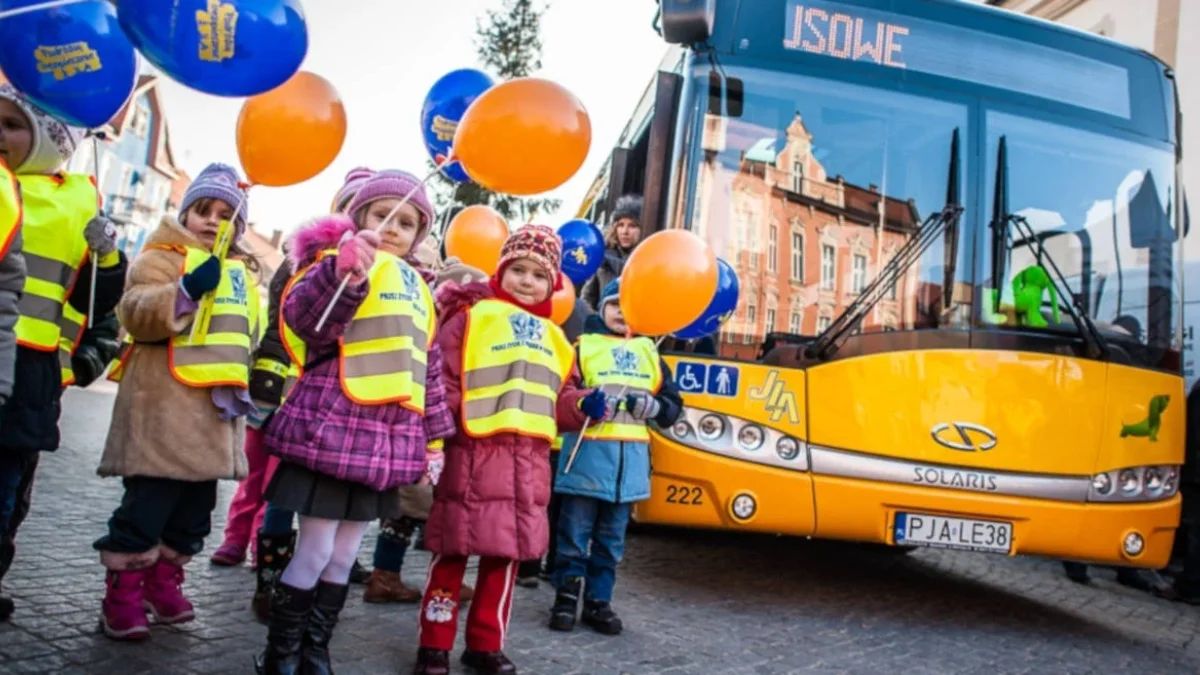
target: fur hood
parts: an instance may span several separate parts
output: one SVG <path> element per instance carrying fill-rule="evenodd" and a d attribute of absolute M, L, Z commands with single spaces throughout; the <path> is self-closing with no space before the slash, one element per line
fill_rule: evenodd
<path fill-rule="evenodd" d="M 322 251 L 337 247 L 346 234 L 356 232 L 358 228 L 348 216 L 341 214 L 330 214 L 313 219 L 301 226 L 288 240 L 284 246 L 293 270 L 300 270 L 314 262 Z M 432 284 L 437 278 L 437 274 L 410 252 L 403 259 L 418 271 L 427 284 Z"/>
<path fill-rule="evenodd" d="M 148 236 L 143 247 L 162 246 L 178 246 L 200 248 L 204 248 L 204 244 L 180 224 L 175 217 L 167 215 L 163 217 L 158 226 Z"/>

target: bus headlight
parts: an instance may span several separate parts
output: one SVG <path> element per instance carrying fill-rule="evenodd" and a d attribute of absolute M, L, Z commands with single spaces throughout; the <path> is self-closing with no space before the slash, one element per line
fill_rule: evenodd
<path fill-rule="evenodd" d="M 706 414 L 700 420 L 697 426 L 699 438 L 708 441 L 713 441 L 718 439 L 724 434 L 725 428 L 725 423 L 723 419 L 717 415 L 713 414 Z"/>
<path fill-rule="evenodd" d="M 794 460 L 799 456 L 800 450 L 800 445 L 798 441 L 791 437 L 784 437 L 779 439 L 776 445 L 776 451 L 778 456 L 785 461 L 790 461 Z"/>
<path fill-rule="evenodd" d="M 805 471 L 809 469 L 805 442 L 795 437 L 792 433 L 761 423 L 722 413 L 685 407 L 682 416 L 669 428 L 652 428 L 655 432 L 679 444 L 699 451 L 719 455 L 736 460 L 766 465 L 791 471 Z"/>
<path fill-rule="evenodd" d="M 1120 472 L 1119 477 L 1119 482 L 1121 490 L 1124 494 L 1131 495 L 1138 491 L 1140 485 L 1140 481 L 1136 472 L 1131 469 L 1127 469 Z"/>
<path fill-rule="evenodd" d="M 765 440 L 765 434 L 763 428 L 753 424 L 748 424 L 743 426 L 738 433 L 738 442 L 744 451 L 753 452 L 758 450 L 762 447 Z"/>
<path fill-rule="evenodd" d="M 1143 502 L 1163 500 L 1174 497 L 1178 490 L 1180 468 L 1176 465 L 1148 465 L 1150 466 L 1129 467 L 1096 474 L 1092 477 L 1088 498 L 1088 502 Z"/>

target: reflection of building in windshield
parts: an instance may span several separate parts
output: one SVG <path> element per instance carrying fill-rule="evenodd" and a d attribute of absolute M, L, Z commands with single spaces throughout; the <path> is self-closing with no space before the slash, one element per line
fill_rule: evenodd
<path fill-rule="evenodd" d="M 852 184 L 839 175 L 830 177 L 814 150 L 814 140 L 798 112 L 777 141 L 777 131 L 735 119 L 707 116 L 702 142 L 706 155 L 697 180 L 695 230 L 709 241 L 718 255 L 736 268 L 741 286 L 738 309 L 721 331 L 719 354 L 726 358 L 753 359 L 768 332 L 781 332 L 813 336 L 828 326 L 867 286 L 879 270 L 916 231 L 922 219 L 913 201 L 891 197 L 881 200 L 880 186 Z M 914 264 L 864 321 L 864 330 L 893 330 L 914 322 L 919 300 L 919 266 Z"/>

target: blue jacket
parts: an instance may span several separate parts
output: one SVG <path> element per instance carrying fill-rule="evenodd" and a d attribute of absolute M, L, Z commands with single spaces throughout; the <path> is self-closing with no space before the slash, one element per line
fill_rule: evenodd
<path fill-rule="evenodd" d="M 558 459 L 554 487 L 556 493 L 588 497 L 615 503 L 629 503 L 647 499 L 650 495 L 650 482 L 651 466 L 649 444 L 640 442 L 583 440 L 570 474 L 564 473 L 568 458 L 577 440 L 577 433 L 563 435 L 563 447 Z M 660 358 L 660 368 L 662 372 L 662 385 L 656 397 L 661 407 L 659 414 L 653 420 L 659 427 L 670 427 L 682 413 L 682 400 L 677 391 L 669 368 Z M 585 320 L 584 333 L 612 334 L 598 316 L 592 315 Z"/>

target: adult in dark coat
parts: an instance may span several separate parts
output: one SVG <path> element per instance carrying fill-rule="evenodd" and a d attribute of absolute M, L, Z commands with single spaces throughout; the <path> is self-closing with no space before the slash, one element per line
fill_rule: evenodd
<path fill-rule="evenodd" d="M 605 234 L 605 257 L 596 275 L 585 284 L 582 293 L 582 297 L 590 308 L 597 310 L 600 302 L 602 289 L 611 281 L 620 277 L 626 261 L 645 234 L 642 229 L 642 218 L 643 200 L 641 196 L 633 195 L 625 195 L 618 199 L 612 214 L 612 220 Z"/>

